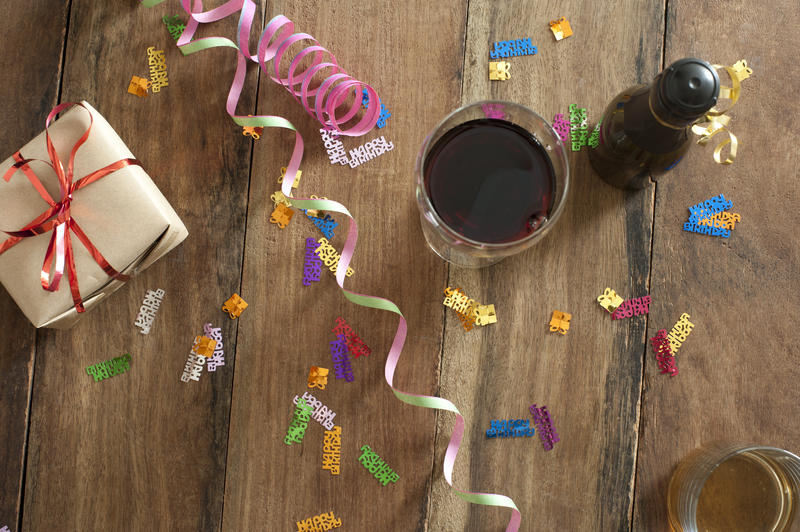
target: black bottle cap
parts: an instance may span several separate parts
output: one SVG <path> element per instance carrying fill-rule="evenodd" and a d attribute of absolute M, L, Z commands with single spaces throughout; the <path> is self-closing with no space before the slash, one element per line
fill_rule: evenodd
<path fill-rule="evenodd" d="M 662 73 L 658 91 L 660 102 L 668 113 L 678 118 L 690 120 L 698 118 L 715 105 L 719 94 L 720 83 L 718 74 L 708 62 L 694 58 L 683 58 L 673 63 Z"/>

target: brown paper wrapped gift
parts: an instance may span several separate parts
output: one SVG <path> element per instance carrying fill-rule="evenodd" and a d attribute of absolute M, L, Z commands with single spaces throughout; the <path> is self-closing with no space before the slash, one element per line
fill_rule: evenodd
<path fill-rule="evenodd" d="M 130 165 L 115 171 L 75 191 L 70 203 L 71 217 L 109 264 L 121 274 L 135 275 L 182 242 L 189 234 L 178 216 L 141 166 Z M 44 290 L 40 279 L 44 259 L 54 230 L 24 238 L 0 255 L 0 281 L 24 313 L 36 327 L 69 328 L 84 314 L 77 311 L 66 270 L 57 291 Z M 53 144 L 63 165 L 66 169 L 71 151 L 92 121 L 88 137 L 76 153 L 74 161 L 74 181 L 119 160 L 133 159 L 133 155 L 104 118 L 85 101 L 83 107 L 75 106 L 64 112 L 48 129 Z M 48 209 L 48 205 L 20 168 L 7 182 L 1 178 L 16 161 L 13 155 L 0 164 L 0 231 L 19 231 Z M 91 255 L 74 232 L 70 238 L 80 296 L 87 311 L 121 286 L 125 282 L 110 277 Z M 54 201 L 59 202 L 62 198 L 55 172 L 43 162 L 31 162 L 30 167 Z M 38 159 L 49 162 L 45 131 L 16 152 L 17 159 Z M 0 232 L 0 245 L 9 236 Z"/>

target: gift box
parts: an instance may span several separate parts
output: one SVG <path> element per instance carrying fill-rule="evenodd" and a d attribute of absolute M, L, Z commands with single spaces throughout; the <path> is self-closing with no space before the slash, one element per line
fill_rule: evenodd
<path fill-rule="evenodd" d="M 184 240 L 188 233 L 180 219 L 137 160 L 105 119 L 85 101 L 78 104 L 65 104 L 54 109 L 48 121 L 59 111 L 62 115 L 36 137 L 0 165 L 0 230 L 8 234 L 0 233 L 0 281 L 23 312 L 36 327 L 69 328 L 88 310 L 122 286 L 127 279 L 146 268 Z M 52 148 L 48 149 L 48 131 Z"/>

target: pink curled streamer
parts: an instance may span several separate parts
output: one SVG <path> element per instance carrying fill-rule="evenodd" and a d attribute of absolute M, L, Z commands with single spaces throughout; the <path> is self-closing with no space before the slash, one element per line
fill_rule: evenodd
<path fill-rule="evenodd" d="M 336 280 L 346 298 L 355 304 L 396 313 L 399 317 L 398 327 L 385 364 L 385 379 L 397 398 L 412 405 L 455 412 L 456 420 L 443 463 L 444 477 L 453 490 L 463 499 L 473 503 L 511 508 L 513 512 L 505 531 L 516 532 L 521 524 L 521 515 L 512 499 L 502 495 L 460 490 L 453 485 L 452 475 L 455 460 L 463 437 L 465 425 L 464 419 L 453 403 L 443 398 L 404 392 L 394 387 L 393 378 L 407 334 L 407 322 L 397 306 L 388 299 L 358 293 L 344 288 L 345 274 L 351 262 L 358 236 L 358 225 L 346 207 L 335 201 L 292 197 L 291 192 L 302 157 L 304 144 L 301 136 L 290 122 L 281 117 L 264 115 L 256 116 L 236 115 L 236 109 L 244 83 L 247 61 L 254 61 L 274 81 L 284 86 L 309 114 L 325 126 L 341 135 L 360 136 L 371 130 L 378 121 L 380 110 L 379 97 L 372 87 L 349 76 L 337 63 L 335 57 L 307 33 L 294 33 L 294 24 L 282 15 L 274 17 L 266 26 L 259 39 L 256 55 L 250 53 L 249 38 L 256 7 L 252 0 L 231 0 L 212 10 L 202 13 L 202 0 L 195 0 L 193 9 L 190 0 L 180 0 L 189 18 L 186 28 L 177 43 L 184 55 L 216 46 L 226 46 L 238 49 L 236 71 L 227 99 L 226 110 L 237 125 L 279 127 L 295 131 L 296 141 L 282 186 L 282 193 L 298 208 L 314 208 L 343 213 L 349 217 L 348 232 L 336 273 Z M 214 37 L 190 40 L 200 24 L 217 21 L 231 15 L 240 10 L 236 44 L 226 38 Z M 314 43 L 295 55 L 288 66 L 287 77 L 280 77 L 280 67 L 289 46 L 304 39 Z M 361 106 L 363 86 L 370 96 L 367 110 L 355 126 L 343 130 L 340 126 L 356 116 Z M 317 88 L 309 90 L 312 78 L 328 69 L 330 73 Z M 354 91 L 354 103 L 343 113 L 336 115 L 350 91 Z M 301 72 L 296 72 L 301 60 L 313 53 L 311 65 Z M 274 59 L 272 73 L 268 72 L 266 63 Z M 154 5 L 162 0 L 142 0 L 147 5 Z"/>

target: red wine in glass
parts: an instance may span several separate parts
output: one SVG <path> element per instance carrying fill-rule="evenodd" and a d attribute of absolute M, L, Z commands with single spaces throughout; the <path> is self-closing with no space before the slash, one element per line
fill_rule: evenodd
<path fill-rule="evenodd" d="M 424 162 L 424 182 L 433 207 L 445 224 L 464 237 L 483 243 L 507 243 L 523 239 L 535 231 L 548 217 L 552 209 L 555 184 L 555 172 L 547 152 L 534 136 L 519 126 L 501 119 L 483 118 L 459 124 L 441 137 L 430 150 Z"/>

